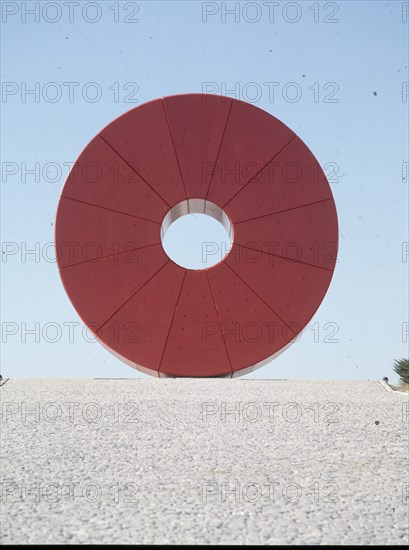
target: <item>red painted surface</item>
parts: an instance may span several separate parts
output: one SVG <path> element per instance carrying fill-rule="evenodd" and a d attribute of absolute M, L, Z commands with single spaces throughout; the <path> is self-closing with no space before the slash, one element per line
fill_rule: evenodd
<path fill-rule="evenodd" d="M 309 149 L 287 126 L 269 114 L 249 104 L 221 96 L 190 94 L 155 100 L 129 111 L 104 128 L 82 152 L 69 174 L 60 199 L 56 221 L 56 244 L 59 270 L 66 291 L 78 314 L 109 350 L 128 364 L 144 372 L 157 376 L 236 376 L 255 368 L 285 349 L 310 320 L 322 301 L 330 283 L 336 260 L 338 241 L 337 216 L 332 194 L 324 173 Z M 232 249 L 223 261 L 208 269 L 190 270 L 178 266 L 168 258 L 161 245 L 160 231 L 162 220 L 172 207 L 187 199 L 207 199 L 223 209 L 230 219 L 234 236 Z"/>

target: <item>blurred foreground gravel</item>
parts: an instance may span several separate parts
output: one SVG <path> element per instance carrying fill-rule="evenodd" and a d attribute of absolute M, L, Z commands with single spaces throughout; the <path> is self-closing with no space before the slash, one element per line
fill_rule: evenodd
<path fill-rule="evenodd" d="M 76 543 L 165 544 L 408 544 L 409 492 L 408 463 L 409 395 L 388 392 L 377 382 L 326 382 L 235 379 L 131 379 L 11 379 L 1 386 L 1 544 L 72 544 Z"/>

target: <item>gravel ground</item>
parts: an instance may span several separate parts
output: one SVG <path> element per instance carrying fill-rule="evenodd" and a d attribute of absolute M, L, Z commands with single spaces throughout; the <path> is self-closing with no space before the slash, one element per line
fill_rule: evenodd
<path fill-rule="evenodd" d="M 409 523 L 408 442 L 409 395 L 386 391 L 378 382 L 327 382 L 227 379 L 196 380 L 190 379 L 11 379 L 1 386 L 1 542 L 16 544 L 96 543 L 145 544 L 407 544 Z"/>

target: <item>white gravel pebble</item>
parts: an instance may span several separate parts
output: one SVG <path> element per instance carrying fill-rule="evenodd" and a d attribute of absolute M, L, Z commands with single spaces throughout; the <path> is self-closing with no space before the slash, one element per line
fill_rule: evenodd
<path fill-rule="evenodd" d="M 399 545 L 408 544 L 409 504 L 408 460 L 409 394 L 388 392 L 377 382 L 323 382 L 234 379 L 11 379 L 1 386 L 1 544 L 320 544 Z"/>

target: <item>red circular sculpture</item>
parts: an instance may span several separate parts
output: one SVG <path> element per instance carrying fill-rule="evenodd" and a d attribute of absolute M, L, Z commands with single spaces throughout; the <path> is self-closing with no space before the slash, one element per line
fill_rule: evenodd
<path fill-rule="evenodd" d="M 215 95 L 189 94 L 154 100 L 131 110 L 110 123 L 87 145 L 72 168 L 61 195 L 56 220 L 56 249 L 60 273 L 66 292 L 83 321 L 109 350 L 128 364 L 144 372 L 157 376 L 211 377 L 240 375 L 264 364 L 291 343 L 314 315 L 330 284 L 336 260 L 338 239 L 337 216 L 332 194 L 324 173 L 309 149 L 288 127 L 271 115 L 245 102 Z M 218 219 L 231 233 L 232 246 L 226 257 L 212 268 L 200 270 L 186 269 L 174 263 L 163 250 L 161 238 L 171 222 L 187 212 L 204 212 Z"/>

